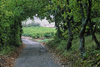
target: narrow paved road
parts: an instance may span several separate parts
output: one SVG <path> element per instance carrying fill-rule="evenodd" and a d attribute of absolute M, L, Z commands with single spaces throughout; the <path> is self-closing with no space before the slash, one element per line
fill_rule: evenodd
<path fill-rule="evenodd" d="M 25 47 L 20 55 L 16 60 L 16 62 L 15 67 L 61 67 L 61 65 L 56 64 L 53 57 L 48 51 L 45 47 L 38 43 L 34 42 L 30 40 L 25 39 L 21 39 L 24 41 L 22 42 L 26 44 L 26 47 Z"/>

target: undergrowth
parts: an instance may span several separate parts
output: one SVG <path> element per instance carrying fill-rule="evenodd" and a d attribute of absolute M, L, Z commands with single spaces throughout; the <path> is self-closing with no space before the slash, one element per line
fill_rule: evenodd
<path fill-rule="evenodd" d="M 85 36 L 85 45 L 86 55 L 87 53 L 86 58 L 87 56 L 86 60 L 82 60 L 81 57 L 81 55 L 79 51 L 79 41 L 80 43 L 79 37 L 76 38 L 75 36 L 72 42 L 72 46 L 70 50 L 68 52 L 66 49 L 67 40 L 59 39 L 57 39 L 57 38 L 47 43 L 47 46 L 53 51 L 51 52 L 55 52 L 57 55 L 58 56 L 62 58 L 60 59 L 64 62 L 65 66 L 69 61 L 71 62 L 71 66 L 74 67 L 100 67 L 100 50 L 96 50 L 96 46 L 97 47 L 93 39 L 92 40 L 92 36 Z M 100 42 L 100 38 L 99 34 L 96 34 L 97 37 Z"/>
<path fill-rule="evenodd" d="M 7 54 L 5 55 L 13 53 L 15 48 L 17 47 L 10 45 L 6 45 L 8 46 L 3 47 L 0 52 L 0 56 L 1 55 Z"/>

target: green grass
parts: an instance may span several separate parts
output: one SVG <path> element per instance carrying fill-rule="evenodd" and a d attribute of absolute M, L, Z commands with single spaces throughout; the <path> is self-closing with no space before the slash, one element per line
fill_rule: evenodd
<path fill-rule="evenodd" d="M 53 28 L 41 27 L 23 27 L 23 33 L 24 31 L 23 36 L 28 36 L 34 38 L 49 37 L 51 37 L 55 34 L 56 30 Z"/>
<path fill-rule="evenodd" d="M 37 40 L 37 42 L 42 42 L 47 43 L 53 39 L 44 39 L 42 40 Z"/>
<path fill-rule="evenodd" d="M 79 49 L 79 44 L 80 40 L 79 37 L 74 39 L 73 38 L 72 45 L 72 46 L 70 50 L 68 51 L 67 52 L 66 47 L 67 41 L 66 40 L 58 39 L 60 40 L 57 39 L 53 40 L 48 43 L 47 44 L 48 47 L 52 49 L 51 50 L 53 49 L 53 53 L 54 52 L 63 59 L 61 60 L 63 61 L 67 60 L 65 64 L 66 66 L 66 63 L 70 61 L 70 62 L 72 66 L 73 67 L 100 67 L 100 50 L 96 50 L 96 46 L 97 47 L 94 41 L 93 39 L 92 41 L 92 36 L 86 36 L 85 39 L 85 46 L 86 52 L 87 56 L 86 54 L 87 59 L 83 61 L 81 58 L 80 52 Z M 97 37 L 100 42 L 100 34 L 96 34 Z"/>

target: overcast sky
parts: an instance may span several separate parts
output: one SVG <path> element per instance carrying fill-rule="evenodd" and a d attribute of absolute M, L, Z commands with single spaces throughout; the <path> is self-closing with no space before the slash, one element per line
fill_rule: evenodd
<path fill-rule="evenodd" d="M 47 27 L 54 27 L 54 23 L 50 23 L 49 25 L 49 23 L 46 19 L 40 20 L 39 18 L 35 17 L 34 16 L 34 21 L 33 21 L 29 18 L 26 20 L 28 21 L 23 21 L 24 24 L 26 22 L 27 24 L 33 22 L 38 23 L 42 26 Z"/>

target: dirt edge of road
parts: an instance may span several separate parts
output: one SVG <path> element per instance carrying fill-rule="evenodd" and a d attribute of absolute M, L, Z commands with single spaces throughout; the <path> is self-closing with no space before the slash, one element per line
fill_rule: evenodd
<path fill-rule="evenodd" d="M 14 67 L 16 60 L 15 62 L 16 57 L 17 59 L 18 57 L 22 51 L 25 47 L 25 44 L 23 42 L 22 45 L 20 47 L 16 47 L 16 48 L 11 54 L 5 55 L 0 55 L 0 64 L 1 66 L 0 67 Z"/>

